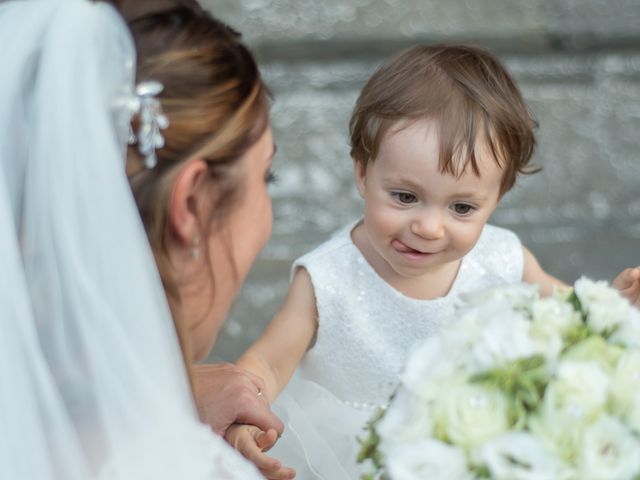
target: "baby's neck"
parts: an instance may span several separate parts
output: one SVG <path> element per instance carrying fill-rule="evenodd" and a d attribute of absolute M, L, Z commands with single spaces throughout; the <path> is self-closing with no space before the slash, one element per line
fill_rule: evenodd
<path fill-rule="evenodd" d="M 461 263 L 460 259 L 438 266 L 418 276 L 406 276 L 398 273 L 378 254 L 370 243 L 364 231 L 364 226 L 361 222 L 351 232 L 352 241 L 368 263 L 385 282 L 405 296 L 420 300 L 431 300 L 446 296 L 454 285 Z"/>
<path fill-rule="evenodd" d="M 461 259 L 456 260 L 456 261 L 443 265 L 438 269 L 424 274 L 418 277 L 405 277 L 393 272 L 383 279 L 398 291 L 411 298 L 422 300 L 431 300 L 447 296 L 454 284 L 461 264 Z"/>

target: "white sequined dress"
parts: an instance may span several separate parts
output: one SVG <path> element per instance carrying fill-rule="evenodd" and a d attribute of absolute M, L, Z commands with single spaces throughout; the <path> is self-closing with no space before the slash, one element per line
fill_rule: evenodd
<path fill-rule="evenodd" d="M 274 409 L 286 424 L 285 434 L 269 454 L 296 468 L 298 479 L 350 480 L 359 478 L 361 467 L 355 461 L 359 447 L 355 437 L 362 434 L 362 428 L 378 407 L 385 406 L 394 390 L 407 355 L 414 344 L 436 332 L 444 318 L 451 314 L 460 293 L 499 284 L 521 282 L 523 269 L 522 245 L 514 233 L 498 227 L 486 225 L 476 245 L 463 259 L 453 286 L 445 297 L 429 300 L 417 300 L 404 295 L 385 282 L 372 268 L 352 241 L 351 233 L 357 222 L 345 227 L 324 243 L 295 262 L 292 269 L 303 267 L 309 272 L 315 292 L 319 317 L 316 341 L 303 359 L 293 379 L 274 403 Z"/>

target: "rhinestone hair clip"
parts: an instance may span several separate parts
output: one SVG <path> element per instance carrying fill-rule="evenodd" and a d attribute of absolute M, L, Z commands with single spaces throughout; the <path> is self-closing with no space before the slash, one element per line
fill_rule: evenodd
<path fill-rule="evenodd" d="M 146 168 L 151 169 L 157 165 L 156 149 L 162 148 L 165 143 L 161 130 L 166 129 L 169 125 L 168 119 L 162 110 L 161 105 L 157 97 L 163 91 L 163 85 L 159 82 L 154 80 L 142 81 L 136 85 L 135 94 L 131 107 L 132 111 L 138 114 L 139 120 L 139 126 L 136 134 L 131 128 L 129 139 L 129 144 L 136 144 L 139 152 L 144 158 L 144 164 Z"/>

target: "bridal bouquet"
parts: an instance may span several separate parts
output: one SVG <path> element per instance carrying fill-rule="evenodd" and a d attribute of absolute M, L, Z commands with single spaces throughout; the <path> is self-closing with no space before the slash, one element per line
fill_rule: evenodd
<path fill-rule="evenodd" d="M 572 288 L 548 298 L 539 298 L 536 288 L 525 284 L 498 287 L 466 297 L 456 314 L 439 335 L 429 339 L 411 354 L 401 379 L 401 384 L 386 410 L 370 422 L 359 460 L 372 460 L 375 471 L 362 479 L 419 480 L 615 480 L 640 480 L 640 313 L 604 282 L 595 282 L 582 278 Z"/>

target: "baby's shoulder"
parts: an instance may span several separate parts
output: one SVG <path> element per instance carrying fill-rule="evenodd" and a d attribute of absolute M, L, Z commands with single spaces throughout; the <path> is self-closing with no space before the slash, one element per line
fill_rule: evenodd
<path fill-rule="evenodd" d="M 350 233 L 354 225 L 350 224 L 335 232 L 325 241 L 310 251 L 297 258 L 293 263 L 291 273 L 293 274 L 297 268 L 304 267 L 312 277 L 312 280 L 318 277 L 329 275 L 337 271 L 342 271 L 345 266 L 355 261 L 354 256 L 354 248 Z"/>
<path fill-rule="evenodd" d="M 325 241 L 310 251 L 304 254 L 295 261 L 296 264 L 303 264 L 311 262 L 325 262 L 338 257 L 349 251 L 352 245 L 352 241 L 350 235 L 352 225 L 348 225 L 343 228 L 335 232 Z"/>
<path fill-rule="evenodd" d="M 523 265 L 523 252 L 522 245 L 518 237 L 515 233 L 508 229 L 491 225 L 485 225 L 482 233 L 476 245 L 470 253 L 468 264 L 476 266 L 477 271 L 483 272 L 491 277 L 501 278 L 508 282 L 520 281 L 522 277 Z"/>
<path fill-rule="evenodd" d="M 521 249 L 521 244 L 517 234 L 510 230 L 502 227 L 486 224 L 476 245 L 475 249 L 483 251 L 494 250 L 504 251 L 505 247 L 515 248 L 520 247 Z"/>

